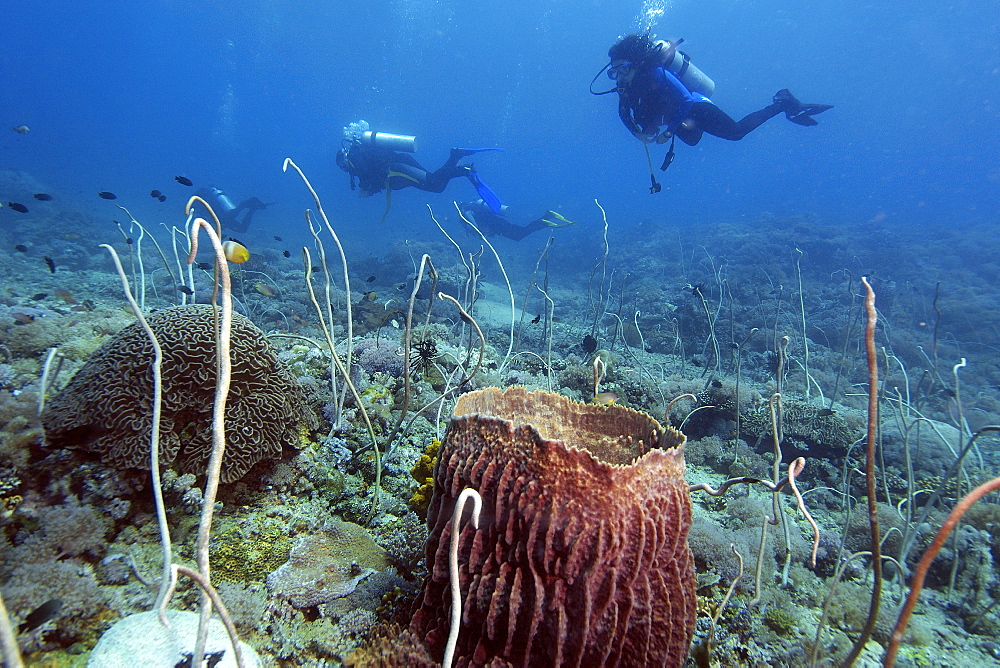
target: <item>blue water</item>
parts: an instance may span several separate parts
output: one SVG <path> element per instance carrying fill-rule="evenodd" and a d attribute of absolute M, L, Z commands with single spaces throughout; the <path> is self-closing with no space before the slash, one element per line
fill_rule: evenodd
<path fill-rule="evenodd" d="M 941 223 L 956 225 L 995 220 L 1000 178 L 996 162 L 1000 108 L 1000 18 L 982 2 L 843 3 L 767 1 L 587 2 L 449 2 L 422 0 L 379 2 L 191 2 L 138 0 L 134 2 L 11 2 L 7 7 L 0 71 L 3 98 L 0 167 L 24 170 L 101 221 L 119 213 L 95 193 L 109 189 L 141 220 L 180 222 L 180 199 L 192 192 L 172 180 L 178 174 L 226 189 L 236 200 L 253 195 L 279 204 L 258 215 L 256 234 L 301 227 L 301 210 L 309 203 L 299 182 L 279 170 L 284 157 L 293 157 L 312 177 L 348 246 L 365 244 L 384 207 L 384 197 L 359 200 L 333 162 L 344 124 L 362 117 L 378 129 L 418 136 L 420 161 L 433 170 L 454 145 L 504 147 L 475 161 L 485 181 L 525 220 L 551 206 L 597 230 L 599 198 L 614 226 L 628 227 L 647 217 L 696 228 L 703 221 L 749 221 L 764 214 L 812 216 L 823 222 L 883 220 L 908 226 Z M 679 146 L 675 165 L 658 176 L 664 191 L 650 196 L 643 149 L 617 120 L 615 95 L 592 97 L 586 89 L 617 37 L 649 24 L 660 37 L 684 37 L 687 54 L 717 82 L 716 102 L 734 118 L 765 105 L 776 90 L 787 87 L 803 101 L 835 104 L 816 128 L 803 128 L 778 117 L 736 144 L 707 136 L 698 147 Z M 437 234 L 426 215 L 425 203 L 452 220 L 450 201 L 472 198 L 472 188 L 460 179 L 439 196 L 408 190 L 395 194 L 391 215 L 377 234 L 379 243 Z M 162 205 L 147 196 L 155 187 L 171 198 Z M 26 136 L 6 129 L 23 123 L 32 129 Z M 654 167 L 662 160 L 663 146 L 654 150 Z"/>

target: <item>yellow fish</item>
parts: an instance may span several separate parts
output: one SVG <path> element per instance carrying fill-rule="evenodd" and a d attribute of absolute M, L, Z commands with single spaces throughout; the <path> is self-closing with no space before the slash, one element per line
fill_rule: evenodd
<path fill-rule="evenodd" d="M 274 288 L 265 282 L 261 281 L 254 285 L 254 289 L 259 293 L 267 297 L 276 297 L 277 293 Z"/>
<path fill-rule="evenodd" d="M 228 240 L 222 244 L 223 253 L 228 261 L 235 263 L 244 263 L 250 258 L 250 254 L 246 247 L 236 241 Z"/>
<path fill-rule="evenodd" d="M 613 392 L 602 392 L 592 397 L 591 403 L 595 404 L 608 406 L 613 404 L 619 399 L 618 395 Z"/>

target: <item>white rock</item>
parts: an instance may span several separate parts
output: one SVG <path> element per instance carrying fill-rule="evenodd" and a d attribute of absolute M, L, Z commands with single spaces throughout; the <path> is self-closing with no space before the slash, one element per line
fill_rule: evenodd
<path fill-rule="evenodd" d="M 200 616 L 195 612 L 168 610 L 166 614 L 171 628 L 164 628 L 155 612 L 145 612 L 130 615 L 120 620 L 104 633 L 91 653 L 87 664 L 88 668 L 175 668 L 178 663 L 193 653 Z M 205 651 L 207 655 L 223 651 L 222 660 L 215 664 L 216 668 L 235 668 L 237 664 L 229 636 L 220 620 L 214 616 L 210 622 Z M 240 642 L 245 664 L 249 668 L 259 668 L 260 659 L 255 650 L 245 643 Z"/>

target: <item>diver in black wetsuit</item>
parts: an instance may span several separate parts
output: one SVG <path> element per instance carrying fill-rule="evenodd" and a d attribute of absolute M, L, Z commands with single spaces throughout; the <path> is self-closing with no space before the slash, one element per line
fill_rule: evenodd
<path fill-rule="evenodd" d="M 553 210 L 549 210 L 533 221 L 523 226 L 512 223 L 505 216 L 508 207 L 503 205 L 499 214 L 494 213 L 484 201 L 480 199 L 473 202 L 459 205 L 466 219 L 476 226 L 486 236 L 500 235 L 516 242 L 531 234 L 546 227 L 550 228 L 565 227 L 574 223 Z M 467 233 L 475 233 L 468 226 L 464 226 Z"/>
<path fill-rule="evenodd" d="M 375 145 L 358 142 L 351 142 L 337 153 L 336 159 L 337 165 L 351 176 L 351 189 L 359 188 L 361 197 L 368 197 L 387 188 L 394 190 L 412 187 L 429 192 L 442 193 L 452 178 L 467 177 L 479 189 L 482 183 L 472 165 L 459 165 L 458 161 L 477 152 L 473 149 L 452 148 L 448 160 L 439 168 L 432 172 L 428 171 L 411 155 Z"/>
<path fill-rule="evenodd" d="M 768 120 L 783 112 L 791 122 L 806 126 L 818 125 L 813 116 L 829 109 L 831 105 L 800 103 L 786 88 L 777 92 L 771 104 L 736 121 L 719 108 L 707 97 L 714 89 L 714 83 L 690 64 L 690 59 L 676 49 L 679 42 L 654 41 L 647 35 L 627 35 L 609 49 L 608 76 L 616 82 L 619 96 L 619 115 L 623 123 L 635 137 L 646 143 L 672 141 L 675 136 L 692 146 L 698 143 L 705 132 L 727 140 L 739 140 Z M 667 159 L 672 159 L 672 150 Z"/>
<path fill-rule="evenodd" d="M 195 194 L 210 204 L 213 210 L 219 218 L 223 228 L 240 233 L 246 232 L 249 228 L 256 212 L 264 209 L 274 203 L 265 203 L 254 196 L 241 201 L 238 205 L 234 205 L 231 199 L 220 188 L 215 187 L 211 188 L 199 188 Z"/>

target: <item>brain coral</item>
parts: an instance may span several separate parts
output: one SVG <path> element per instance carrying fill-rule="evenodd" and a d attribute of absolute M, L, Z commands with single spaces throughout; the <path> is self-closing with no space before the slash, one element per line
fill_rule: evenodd
<path fill-rule="evenodd" d="M 464 524 L 459 536 L 459 575 L 463 599 L 462 624 L 455 653 L 455 666 L 505 665 L 522 666 L 681 666 L 685 661 L 694 629 L 696 609 L 693 557 L 686 542 L 692 511 L 684 477 L 683 434 L 629 408 L 581 404 L 551 393 L 491 388 L 461 396 L 439 455 L 428 518 L 427 579 L 408 630 L 424 640 L 432 656 L 441 657 L 449 629 L 450 604 L 448 557 L 454 502 L 464 487 L 477 488 L 484 498 L 478 531 Z"/>
<path fill-rule="evenodd" d="M 288 600 L 296 608 L 308 608 L 351 594 L 362 580 L 374 573 L 385 569 L 389 566 L 385 550 L 378 546 L 364 528 L 355 524 L 334 519 L 324 525 L 320 533 L 302 537 L 297 545 L 292 549 L 287 562 L 267 577 L 267 587 L 275 594 Z"/>
<path fill-rule="evenodd" d="M 105 463 L 116 468 L 149 468 L 149 441 L 152 418 L 153 356 L 152 344 L 138 324 L 130 325 L 103 344 L 59 394 L 50 401 L 42 418 L 48 445 L 55 448 L 80 448 L 98 454 Z M 213 307 L 207 304 L 171 307 L 150 314 L 146 317 L 163 350 L 163 399 L 160 432 L 160 460 L 165 467 L 174 464 L 180 471 L 202 474 L 211 450 L 211 417 L 216 381 Z M 232 329 L 232 381 L 225 412 L 227 446 L 222 467 L 222 482 L 234 482 L 261 460 L 279 458 L 283 446 L 298 446 L 298 426 L 305 401 L 262 332 L 243 316 L 234 313 Z"/>

